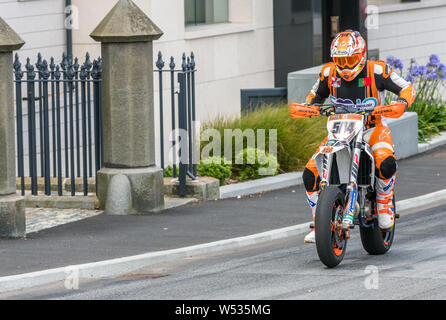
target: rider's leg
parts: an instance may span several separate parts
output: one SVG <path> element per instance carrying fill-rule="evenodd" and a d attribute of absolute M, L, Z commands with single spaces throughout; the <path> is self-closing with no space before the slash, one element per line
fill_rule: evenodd
<path fill-rule="evenodd" d="M 306 191 L 306 195 L 308 204 L 309 204 L 312 215 L 313 221 L 315 221 L 315 214 L 317 206 L 319 195 L 319 184 L 320 180 L 316 164 L 314 159 L 312 159 L 308 162 L 303 174 L 303 180 Z M 315 243 L 315 231 L 313 226 L 312 231 L 305 237 L 304 242 L 307 243 Z"/>
<path fill-rule="evenodd" d="M 305 169 L 303 173 L 303 180 L 306 191 L 306 195 L 307 199 L 312 214 L 313 222 L 315 219 L 315 214 L 317 206 L 319 195 L 319 187 L 320 179 L 315 160 L 314 155 L 307 164 Z M 315 233 L 314 229 L 305 237 L 304 241 L 307 243 L 315 243 Z M 321 145 L 325 144 L 328 138 L 325 138 Z M 320 147 L 319 147 L 316 153 L 316 155 L 319 151 Z"/>
<path fill-rule="evenodd" d="M 384 126 L 377 126 L 373 131 L 370 137 L 369 143 L 375 160 L 377 181 L 376 182 L 376 193 L 378 220 L 380 228 L 385 229 L 393 228 L 394 223 L 394 209 L 392 201 L 393 197 L 393 193 L 397 172 L 397 166 L 396 159 L 394 155 L 392 136 L 388 127 Z"/>
<path fill-rule="evenodd" d="M 302 176 L 304 184 L 306 191 L 306 195 L 309 206 L 314 220 L 317 205 L 320 179 L 316 164 L 314 159 L 311 159 L 307 164 Z"/>

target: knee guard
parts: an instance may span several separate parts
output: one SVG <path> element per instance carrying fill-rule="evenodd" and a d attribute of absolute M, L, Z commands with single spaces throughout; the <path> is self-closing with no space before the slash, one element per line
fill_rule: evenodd
<path fill-rule="evenodd" d="M 380 178 L 385 180 L 389 179 L 396 173 L 397 169 L 397 164 L 396 160 L 394 156 L 389 156 L 383 160 L 376 169 L 376 176 Z"/>
<path fill-rule="evenodd" d="M 305 168 L 305 169 L 302 176 L 305 188 L 307 192 L 314 192 L 319 190 L 319 188 L 320 178 L 318 174 L 317 177 L 313 171 L 307 168 Z"/>

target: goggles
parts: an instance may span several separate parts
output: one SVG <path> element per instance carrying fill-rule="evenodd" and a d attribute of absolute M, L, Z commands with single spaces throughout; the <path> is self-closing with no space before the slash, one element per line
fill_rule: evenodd
<path fill-rule="evenodd" d="M 337 65 L 341 68 L 343 68 L 347 67 L 352 68 L 356 66 L 360 61 L 360 55 L 356 54 L 351 56 L 345 57 L 334 57 L 333 59 L 336 65 Z"/>

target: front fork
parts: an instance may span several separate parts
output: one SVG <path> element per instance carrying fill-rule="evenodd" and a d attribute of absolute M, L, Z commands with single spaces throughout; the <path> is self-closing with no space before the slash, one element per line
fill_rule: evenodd
<path fill-rule="evenodd" d="M 359 212 L 358 197 L 358 191 L 357 180 L 360 162 L 360 157 L 363 146 L 362 145 L 362 133 L 357 136 L 357 138 L 354 144 L 355 146 L 351 160 L 350 175 L 349 182 L 347 186 L 346 195 L 347 202 L 345 207 L 342 222 L 342 228 L 347 231 L 354 225 L 354 219 L 355 213 Z M 349 237 L 349 232 L 345 232 L 347 237 Z"/>
<path fill-rule="evenodd" d="M 346 191 L 346 199 L 347 199 L 342 219 L 342 226 L 337 226 L 343 229 L 344 236 L 347 240 L 350 234 L 349 229 L 353 226 L 355 213 L 358 209 L 357 201 L 358 199 L 358 194 L 357 179 L 360 161 L 360 157 L 362 149 L 362 132 L 361 132 L 354 143 L 355 146 L 351 160 L 350 172 L 350 176 Z M 322 177 L 320 184 L 322 190 L 329 184 L 328 180 L 331 174 L 333 154 L 325 154 L 323 158 Z"/>

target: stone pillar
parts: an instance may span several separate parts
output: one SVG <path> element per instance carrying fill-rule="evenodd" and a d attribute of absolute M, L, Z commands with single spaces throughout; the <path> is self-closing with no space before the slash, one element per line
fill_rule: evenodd
<path fill-rule="evenodd" d="M 103 90 L 103 125 L 104 147 L 104 168 L 98 172 L 98 196 L 100 203 L 100 207 L 110 214 L 134 214 L 159 210 L 164 206 L 163 185 L 163 171 L 155 166 L 155 152 L 153 68 L 153 51 L 152 42 L 162 36 L 162 31 L 130 0 L 120 0 L 90 35 L 95 40 L 101 42 L 103 66 L 102 72 Z M 129 183 L 122 183 L 124 175 Z"/>
<path fill-rule="evenodd" d="M 16 163 L 15 140 L 14 99 L 13 72 L 12 74 L 13 56 L 13 51 L 19 49 L 24 45 L 24 41 L 10 28 L 2 18 L 0 18 L 0 237 L 19 238 L 24 237 L 26 232 L 24 198 L 16 194 Z"/>

